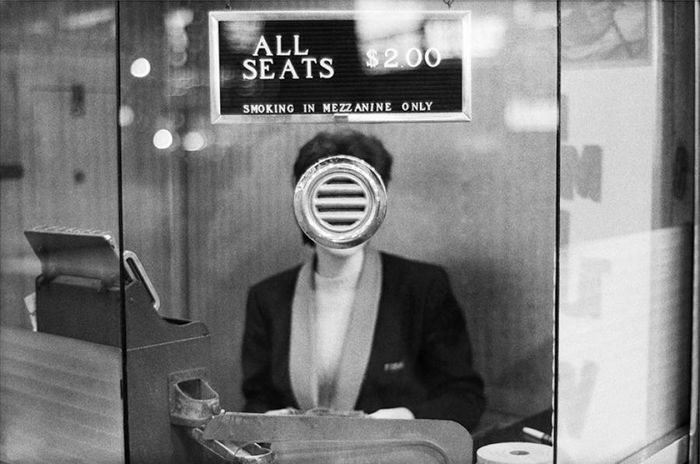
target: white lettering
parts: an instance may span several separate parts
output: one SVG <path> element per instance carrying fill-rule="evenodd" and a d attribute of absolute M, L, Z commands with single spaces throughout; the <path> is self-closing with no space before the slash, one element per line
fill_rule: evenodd
<path fill-rule="evenodd" d="M 293 36 L 294 42 L 294 55 L 301 56 L 308 55 L 309 51 L 308 49 L 304 50 L 305 51 L 300 51 L 300 37 L 297 33 Z"/>
<path fill-rule="evenodd" d="M 259 79 L 268 80 L 277 78 L 284 79 L 290 78 L 296 80 L 301 78 L 296 68 L 299 64 L 289 57 L 284 63 L 281 70 L 277 73 L 273 71 L 275 64 L 275 58 L 270 57 L 257 59 L 250 58 L 242 61 L 242 79 L 247 80 Z M 323 79 L 329 79 L 334 76 L 333 59 L 326 57 L 319 60 L 314 57 L 304 57 L 299 60 L 303 68 L 301 69 L 303 78 L 308 79 L 313 79 L 316 77 Z"/>
<path fill-rule="evenodd" d="M 260 79 L 268 80 L 275 78 L 275 72 L 270 73 L 270 65 L 275 61 L 271 58 L 262 58 L 259 60 L 260 74 Z"/>
<path fill-rule="evenodd" d="M 301 59 L 302 64 L 306 65 L 306 73 L 305 77 L 308 79 L 312 79 L 313 78 L 312 69 L 313 69 L 312 64 L 313 64 L 317 63 L 317 59 L 314 57 L 307 57 Z"/>
<path fill-rule="evenodd" d="M 242 74 L 242 78 L 245 80 L 252 80 L 256 78 L 257 76 L 257 71 L 255 67 L 255 60 L 253 59 L 247 59 L 243 61 L 243 66 L 251 73 L 247 75 L 244 71 Z"/>
<path fill-rule="evenodd" d="M 267 43 L 264 36 L 261 36 L 257 45 L 253 53 L 253 56 L 258 56 L 261 48 L 264 49 L 265 52 L 267 56 L 273 56 L 272 52 Z"/>
<path fill-rule="evenodd" d="M 426 102 L 420 101 L 422 102 L 411 102 L 410 107 L 411 111 L 417 112 L 421 112 L 430 111 L 433 102 Z"/>
<path fill-rule="evenodd" d="M 243 104 L 243 114 L 283 114 L 294 113 L 295 108 L 293 104 L 251 104 L 253 105 Z"/>
<path fill-rule="evenodd" d="M 282 36 L 280 35 L 276 35 L 276 55 L 279 56 L 290 56 L 291 54 L 291 50 L 282 51 Z"/>
<path fill-rule="evenodd" d="M 360 103 L 355 103 L 353 108 L 353 112 L 359 113 L 360 112 L 386 112 L 391 111 L 391 102 L 362 102 Z"/>
<path fill-rule="evenodd" d="M 391 112 L 392 108 L 391 102 L 357 102 L 353 103 L 349 102 L 342 102 L 322 103 L 322 111 L 325 113 L 356 113 Z M 409 102 L 404 104 L 409 105 Z M 408 109 L 410 105 L 405 108 Z"/>
<path fill-rule="evenodd" d="M 285 79 L 285 75 L 287 72 L 291 73 L 292 77 L 292 79 L 299 79 L 299 77 L 291 61 L 291 60 L 288 59 L 285 63 L 283 68 L 281 72 L 280 71 L 279 79 Z"/>
<path fill-rule="evenodd" d="M 329 79 L 333 77 L 334 73 L 333 62 L 333 58 L 321 58 L 320 63 L 319 61 L 320 66 L 326 70 L 326 72 L 320 72 L 319 77 L 323 79 Z"/>

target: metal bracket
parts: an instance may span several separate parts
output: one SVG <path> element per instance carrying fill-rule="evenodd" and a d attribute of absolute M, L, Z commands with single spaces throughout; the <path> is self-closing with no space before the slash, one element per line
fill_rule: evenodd
<path fill-rule="evenodd" d="M 196 368 L 168 374 L 169 396 L 169 410 L 171 423 L 191 427 L 196 427 L 205 424 L 221 411 L 218 393 L 212 389 L 207 381 L 207 368 Z"/>
<path fill-rule="evenodd" d="M 155 288 L 147 274 L 137 255 L 131 251 L 125 250 L 123 253 L 123 257 L 124 267 L 129 277 L 132 281 L 137 280 L 143 283 L 153 302 L 153 306 L 156 311 L 158 311 L 160 306 L 160 298 Z"/>

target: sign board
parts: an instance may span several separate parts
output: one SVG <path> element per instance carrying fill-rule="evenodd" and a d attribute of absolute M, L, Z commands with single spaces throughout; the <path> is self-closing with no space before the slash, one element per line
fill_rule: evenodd
<path fill-rule="evenodd" d="M 383 122 L 408 121 L 469 121 L 471 117 L 471 88 L 469 36 L 470 14 L 466 11 L 398 11 L 271 11 L 267 12 L 217 11 L 209 13 L 211 113 L 213 123 L 258 122 L 328 122 L 332 121 Z"/>

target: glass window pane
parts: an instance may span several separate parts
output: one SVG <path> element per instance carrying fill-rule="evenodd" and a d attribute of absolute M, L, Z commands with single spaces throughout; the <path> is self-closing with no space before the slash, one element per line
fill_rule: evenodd
<path fill-rule="evenodd" d="M 118 203 L 115 54 L 115 6 L 113 1 L 0 1 L 0 287 L 0 459 L 4 462 L 38 462 L 69 463 L 119 462 L 124 460 L 123 406 L 120 388 L 122 373 L 118 239 Z"/>
<path fill-rule="evenodd" d="M 207 377 L 227 411 L 243 410 L 241 356 L 247 297 L 251 285 L 304 261 L 313 252 L 303 244 L 292 206 L 292 166 L 300 147 L 318 132 L 349 128 L 379 137 L 395 158 L 386 220 L 371 246 L 412 259 L 438 264 L 445 269 L 470 331 L 474 365 L 484 378 L 489 405 L 478 427 L 472 430 L 476 447 L 502 439 L 521 440 L 522 421 L 535 420 L 538 428 L 551 433 L 552 377 L 552 336 L 556 200 L 556 87 L 557 83 L 556 2 L 474 2 L 452 5 L 452 10 L 471 10 L 472 92 L 473 121 L 466 123 L 288 124 L 211 124 L 207 12 L 226 10 L 226 1 L 174 1 L 166 2 L 121 2 L 121 110 L 130 117 L 122 127 L 125 247 L 138 255 L 160 297 L 159 316 L 205 323 L 211 351 Z M 280 1 L 230 2 L 238 10 L 449 10 L 440 1 Z M 359 43 L 354 30 L 339 31 L 335 42 Z M 231 41 L 248 39 L 261 29 L 230 31 Z M 143 364 L 128 370 L 130 380 L 152 375 Z M 418 23 L 413 35 L 422 33 Z"/>
<path fill-rule="evenodd" d="M 692 302 L 694 181 L 693 176 L 693 6 L 682 2 L 583 2 L 565 1 L 561 3 L 561 220 L 559 338 L 558 462 L 616 462 L 689 424 L 690 356 Z"/>

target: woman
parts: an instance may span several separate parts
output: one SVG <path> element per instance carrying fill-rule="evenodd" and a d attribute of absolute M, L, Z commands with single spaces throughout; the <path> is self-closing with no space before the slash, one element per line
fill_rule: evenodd
<path fill-rule="evenodd" d="M 280 414 L 299 409 L 327 408 L 342 413 L 361 411 L 370 417 L 400 419 L 424 418 L 454 420 L 470 430 L 475 427 L 484 409 L 483 382 L 471 366 L 471 348 L 462 312 L 450 288 L 446 272 L 438 266 L 418 262 L 374 250 L 365 243 L 350 249 L 336 249 L 314 244 L 304 235 L 304 242 L 315 247 L 314 257 L 302 265 L 273 276 L 253 286 L 249 292 L 242 353 L 243 391 L 246 400 L 245 411 Z M 321 132 L 302 147 L 294 166 L 294 177 L 297 182 L 307 169 L 323 158 L 340 154 L 356 157 L 370 164 L 388 185 L 393 159 L 378 139 L 351 130 L 333 133 Z"/>

